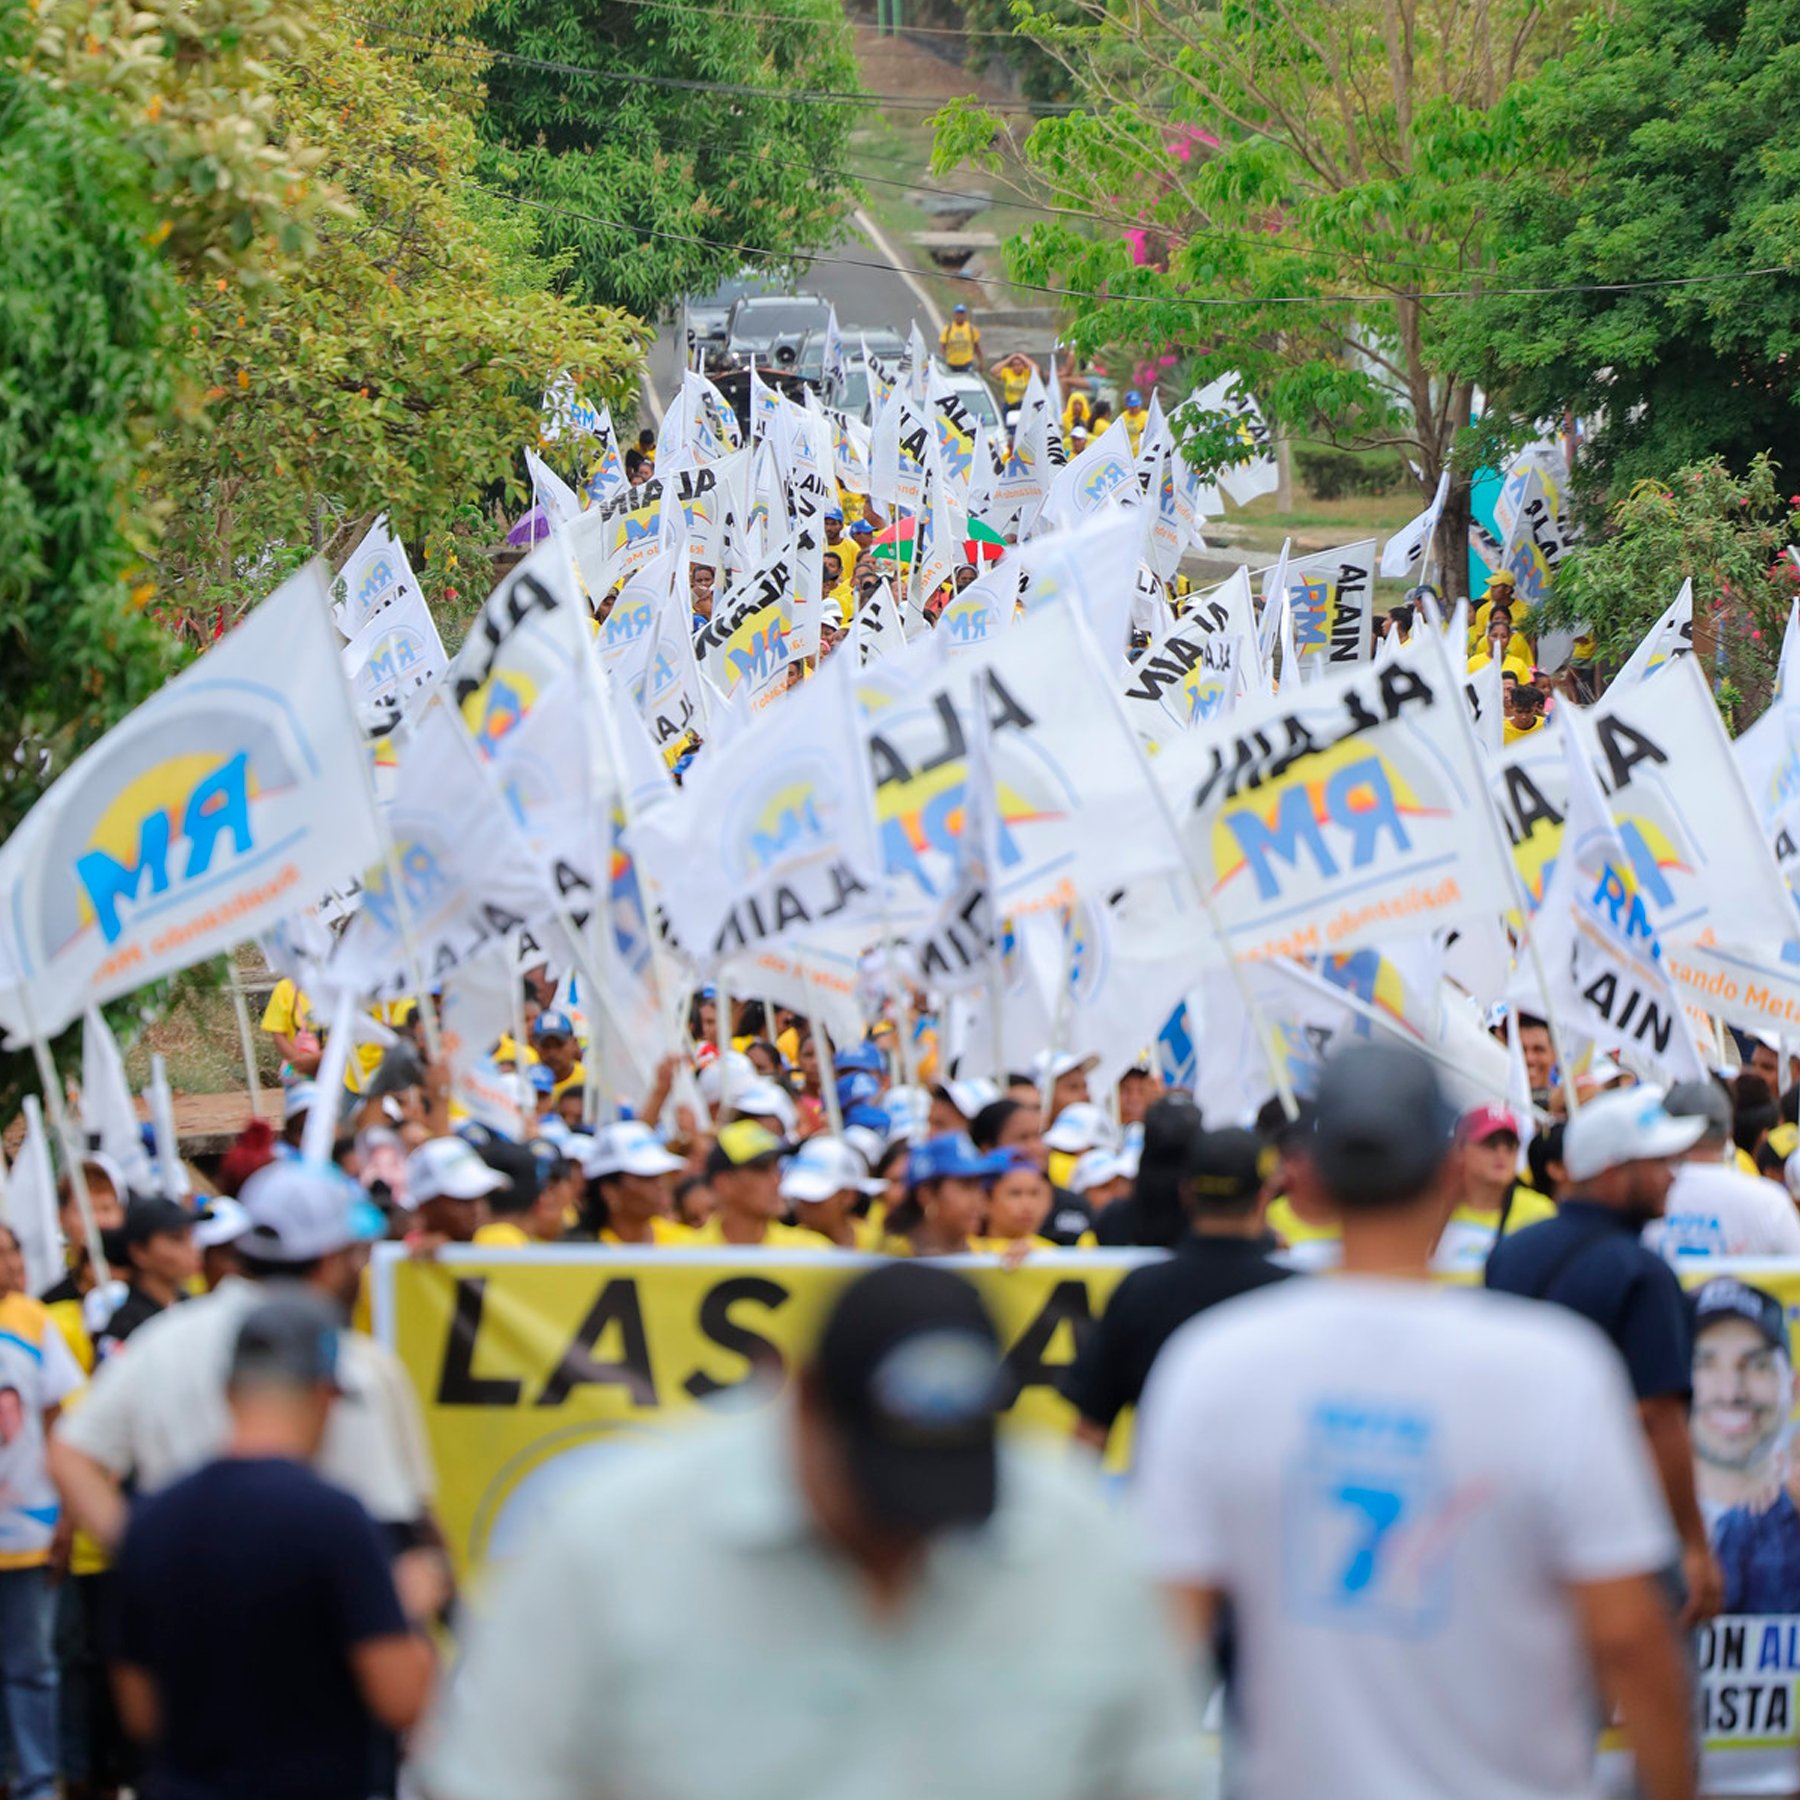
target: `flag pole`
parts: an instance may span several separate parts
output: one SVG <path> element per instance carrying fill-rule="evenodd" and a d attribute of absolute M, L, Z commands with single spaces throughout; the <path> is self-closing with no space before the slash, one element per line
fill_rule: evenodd
<path fill-rule="evenodd" d="M 110 1278 L 85 1174 L 83 1148 L 74 1131 L 48 1042 L 37 1023 L 28 981 L 21 981 L 17 990 L 20 1006 L 40 1082 L 63 1153 L 82 1226 L 85 1250 L 96 1292 L 105 1287 Z"/>
<path fill-rule="evenodd" d="M 1056 1077 L 1055 1064 L 1067 1026 L 1074 967 L 1076 937 L 1074 900 L 1062 912 L 1063 941 L 1060 959 L 1060 979 L 1052 1015 L 1050 1038 L 1045 1051 L 1045 1061 L 1040 1093 L 1040 1109 L 1042 1128 L 1047 1130 L 1052 1122 L 1052 1104 Z"/>
<path fill-rule="evenodd" d="M 234 954 L 227 950 L 226 959 L 228 977 L 253 1116 L 260 1116 L 261 1086 L 255 1062 L 253 1034 L 245 992 Z"/>

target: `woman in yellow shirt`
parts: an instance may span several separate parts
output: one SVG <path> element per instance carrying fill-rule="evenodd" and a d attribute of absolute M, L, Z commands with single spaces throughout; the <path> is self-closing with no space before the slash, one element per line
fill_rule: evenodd
<path fill-rule="evenodd" d="M 871 1177 L 861 1155 L 842 1139 L 820 1135 L 806 1140 L 783 1169 L 779 1191 L 783 1198 L 793 1204 L 798 1225 L 838 1248 L 875 1252 L 881 1246 L 882 1228 L 865 1213 L 868 1203 L 885 1192 L 886 1183 Z"/>
<path fill-rule="evenodd" d="M 1061 1247 L 1040 1232 L 1050 1213 L 1054 1197 L 1049 1178 L 1030 1158 L 1017 1151 L 999 1152 L 1005 1164 L 989 1188 L 985 1233 L 971 1245 L 976 1249 L 1003 1255 L 1016 1254 L 1026 1250 L 1054 1250 Z"/>
<path fill-rule="evenodd" d="M 581 1165 L 586 1181 L 577 1224 L 567 1234 L 569 1240 L 647 1246 L 694 1243 L 696 1234 L 674 1220 L 673 1179 L 687 1165 L 663 1146 L 649 1126 L 638 1120 L 611 1123 L 596 1133 Z"/>
<path fill-rule="evenodd" d="M 1007 1159 L 999 1153 L 984 1156 L 964 1134 L 946 1134 L 915 1144 L 908 1155 L 906 1199 L 888 1219 L 889 1237 L 883 1247 L 888 1253 L 933 1256 L 963 1254 L 976 1250 L 987 1212 L 988 1184 L 1004 1171 Z"/>

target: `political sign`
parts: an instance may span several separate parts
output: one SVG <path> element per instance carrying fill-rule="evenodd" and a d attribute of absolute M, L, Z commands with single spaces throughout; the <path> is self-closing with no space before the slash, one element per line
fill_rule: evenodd
<path fill-rule="evenodd" d="M 408 594 L 416 595 L 420 591 L 403 546 L 392 534 L 386 514 L 381 514 L 359 542 L 330 584 L 333 619 L 345 640 L 354 639 L 373 616 Z"/>
<path fill-rule="evenodd" d="M 0 997 L 0 1022 L 13 1032 L 55 1033 L 87 1009 L 250 938 L 378 857 L 381 843 L 362 764 L 364 753 L 327 612 L 324 564 L 313 562 L 292 577 L 204 655 L 180 672 L 69 766 L 0 849 L 0 915 L 14 971 Z"/>
<path fill-rule="evenodd" d="M 433 686 L 449 664 L 432 615 L 420 594 L 410 591 L 374 615 L 342 652 L 343 667 L 359 707 L 402 712 Z"/>
<path fill-rule="evenodd" d="M 1239 703 L 1219 729 L 1176 738 L 1152 761 L 1151 771 L 1176 811 L 1193 864 L 1238 955 L 1247 958 L 1343 951 L 1404 932 L 1437 928 L 1492 909 L 1511 881 L 1482 798 L 1483 773 L 1471 742 L 1459 683 L 1422 639 L 1380 665 L 1353 668 L 1299 689 Z M 1167 940 L 1145 921 L 1147 937 Z"/>

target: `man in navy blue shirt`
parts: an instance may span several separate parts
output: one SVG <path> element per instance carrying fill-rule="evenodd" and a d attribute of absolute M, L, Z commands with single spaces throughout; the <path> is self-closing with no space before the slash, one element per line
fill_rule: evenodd
<path fill-rule="evenodd" d="M 413 1725 L 430 1697 L 433 1652 L 402 1610 L 396 1574 L 417 1617 L 425 1616 L 447 1590 L 424 1566 L 389 1565 L 387 1549 L 362 1505 L 306 1466 L 322 1440 L 336 1385 L 336 1320 L 321 1301 L 298 1288 L 247 1315 L 236 1344 L 230 1376 L 233 1433 L 224 1456 L 136 1505 L 125 1533 L 117 1575 L 120 1601 L 115 1682 L 123 1723 L 151 1750 L 144 1800 L 365 1800 L 375 1725 L 398 1731 Z"/>
<path fill-rule="evenodd" d="M 1565 1128 L 1562 1159 L 1570 1188 L 1555 1217 L 1514 1233 L 1497 1244 L 1486 1265 L 1488 1287 L 1561 1304 L 1586 1316 L 1611 1339 L 1626 1364 L 1646 1438 L 1682 1545 L 1683 1625 L 1696 1625 L 1720 1611 L 1723 1582 L 1707 1536 L 1695 1489 L 1689 1425 L 1693 1332 L 1688 1301 L 1670 1267 L 1640 1241 L 1644 1225 L 1661 1216 L 1673 1178 L 1672 1160 L 1693 1145 L 1707 1128 L 1704 1118 L 1676 1118 L 1665 1109 L 1661 1089 L 1644 1086 L 1602 1093 L 1583 1105 Z"/>

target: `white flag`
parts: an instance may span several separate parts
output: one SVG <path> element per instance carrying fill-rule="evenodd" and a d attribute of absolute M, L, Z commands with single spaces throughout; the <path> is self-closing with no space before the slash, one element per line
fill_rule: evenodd
<path fill-rule="evenodd" d="M 13 937 L 11 952 L 38 1031 L 53 1035 L 86 1009 L 250 938 L 376 858 L 380 844 L 362 762 L 364 754 L 325 604 L 323 563 L 297 572 L 235 628 L 73 762 L 0 850 L 0 900 Z M 0 1022 L 16 1033 L 25 1029 L 24 1008 L 10 991 L 0 994 Z"/>
<path fill-rule="evenodd" d="M 1194 865 L 1207 885 L 1235 953 L 1247 958 L 1336 952 L 1488 913 L 1509 890 L 1510 876 L 1485 811 L 1484 780 L 1465 721 L 1460 682 L 1444 674 L 1434 646 L 1419 641 L 1379 666 L 1354 668 L 1267 699 L 1242 702 L 1218 730 L 1177 737 L 1150 765 L 1182 824 Z"/>
<path fill-rule="evenodd" d="M 150 1170 L 122 1058 L 110 1028 L 97 1006 L 89 1006 L 84 1016 L 80 1114 L 82 1128 L 89 1141 L 118 1164 L 132 1190 L 148 1191 Z"/>
<path fill-rule="evenodd" d="M 330 584 L 334 620 L 343 638 L 352 640 L 375 614 L 407 595 L 420 591 L 403 546 L 393 536 L 385 514 L 378 517 Z"/>
<path fill-rule="evenodd" d="M 1293 560 L 1286 564 L 1285 583 L 1301 677 L 1309 678 L 1322 668 L 1369 662 L 1372 655 L 1372 608 L 1376 542 L 1373 538 Z"/>
<path fill-rule="evenodd" d="M 1241 377 L 1236 372 L 1220 376 L 1193 396 L 1192 403 L 1203 413 L 1225 416 L 1233 425 L 1243 447 L 1240 460 L 1219 472 L 1216 482 L 1237 505 L 1244 506 L 1257 497 L 1277 491 L 1280 475 L 1271 449 L 1272 439 L 1257 402 L 1243 386 Z"/>
<path fill-rule="evenodd" d="M 1677 660 L 1691 655 L 1693 632 L 1693 600 L 1691 579 L 1684 580 L 1676 598 L 1636 648 L 1609 688 L 1611 693 L 1639 684 Z"/>
<path fill-rule="evenodd" d="M 65 1272 L 55 1181 L 49 1143 L 37 1095 L 28 1095 L 22 1100 L 27 1129 L 11 1168 L 6 1192 L 8 1220 L 18 1239 L 25 1266 L 27 1291 L 37 1295 L 57 1283 Z"/>
<path fill-rule="evenodd" d="M 428 606 L 416 589 L 375 614 L 342 652 L 343 667 L 359 708 L 396 713 L 405 711 L 442 676 L 449 662 Z"/>
<path fill-rule="evenodd" d="M 1381 556 L 1380 571 L 1382 577 L 1404 579 L 1427 553 L 1447 499 L 1450 475 L 1447 469 L 1442 472 L 1432 500 L 1420 515 L 1388 539 Z"/>
<path fill-rule="evenodd" d="M 1544 996 L 1560 1020 L 1602 1048 L 1624 1053 L 1670 1081 L 1705 1079 L 1705 1072 L 1663 960 L 1662 949 L 1623 842 L 1585 754 L 1573 733 L 1564 738 L 1568 810 L 1556 863 L 1532 926 L 1551 993 Z M 1522 967 L 1512 998 L 1529 1006 L 1536 990 Z"/>
<path fill-rule="evenodd" d="M 744 734 L 736 754 L 700 758 L 682 790 L 635 821 L 625 837 L 642 870 L 647 870 L 677 939 L 702 968 L 824 927 L 870 919 L 880 912 L 880 860 L 869 796 L 868 767 L 861 754 L 847 664 L 833 658 L 805 685 Z"/>

